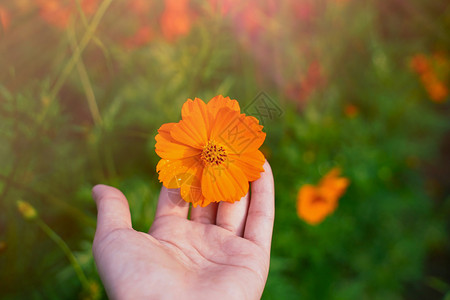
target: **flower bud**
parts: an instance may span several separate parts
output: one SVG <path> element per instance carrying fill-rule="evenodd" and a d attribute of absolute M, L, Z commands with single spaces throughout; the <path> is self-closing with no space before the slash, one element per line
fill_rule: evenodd
<path fill-rule="evenodd" d="M 30 203 L 20 200 L 18 200 L 17 203 L 17 207 L 21 215 L 27 220 L 34 220 L 36 217 L 37 219 L 37 212 L 33 206 L 32 207 Z"/>

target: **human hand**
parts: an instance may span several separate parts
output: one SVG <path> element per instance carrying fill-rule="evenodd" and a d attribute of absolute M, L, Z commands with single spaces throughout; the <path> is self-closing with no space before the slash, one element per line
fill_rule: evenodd
<path fill-rule="evenodd" d="M 93 194 L 98 210 L 97 228 L 93 245 L 93 251 L 98 270 L 108 295 L 112 299 L 260 299 L 268 275 L 274 215 L 274 186 L 271 168 L 266 160 L 261 178 L 251 184 L 251 200 L 248 194 L 239 201 L 233 204 L 224 202 L 211 204 L 205 208 L 197 207 L 191 209 L 191 220 L 187 220 L 189 205 L 180 198 L 174 202 L 173 190 L 162 188 L 159 198 L 155 219 L 148 233 L 135 231 L 132 227 L 128 203 L 124 195 L 117 189 L 103 185 L 94 186 Z M 178 192 L 175 197 L 180 197 Z"/>

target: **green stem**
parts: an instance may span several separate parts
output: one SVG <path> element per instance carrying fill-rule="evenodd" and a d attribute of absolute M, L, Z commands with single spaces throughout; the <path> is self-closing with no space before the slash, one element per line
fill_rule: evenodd
<path fill-rule="evenodd" d="M 35 221 L 43 231 L 57 244 L 64 253 L 69 260 L 79 279 L 85 289 L 89 289 L 89 282 L 81 267 L 81 266 L 76 258 L 68 246 L 61 237 L 39 218 Z"/>
<path fill-rule="evenodd" d="M 427 276 L 426 282 L 428 286 L 444 294 L 450 292 L 450 285 L 439 278 L 434 276 L 429 276 L 428 278 Z"/>
<path fill-rule="evenodd" d="M 82 53 L 94 35 L 94 33 L 107 9 L 113 1 L 111 0 L 104 0 L 101 4 L 88 27 L 79 44 L 79 46 L 70 58 L 61 73 L 61 74 L 49 94 L 50 101 L 53 101 L 57 94 L 79 60 Z"/>
<path fill-rule="evenodd" d="M 98 37 L 94 35 L 92 38 L 93 42 L 99 47 L 105 57 L 107 65 L 108 68 L 111 69 L 111 61 L 109 53 L 107 49 Z M 81 5 L 80 0 L 76 0 L 76 4 L 78 12 L 81 18 L 81 20 L 85 28 L 88 28 L 89 25 L 88 20 L 82 9 Z"/>
<path fill-rule="evenodd" d="M 76 63 L 78 73 L 81 81 L 82 86 L 85 92 L 88 105 L 92 117 L 96 125 L 98 126 L 102 124 L 102 120 L 99 111 L 94 92 L 87 72 L 85 66 L 81 57 Z M 68 35 L 72 48 L 74 52 L 78 51 L 79 47 L 76 40 L 75 33 L 72 22 L 68 31 Z"/>

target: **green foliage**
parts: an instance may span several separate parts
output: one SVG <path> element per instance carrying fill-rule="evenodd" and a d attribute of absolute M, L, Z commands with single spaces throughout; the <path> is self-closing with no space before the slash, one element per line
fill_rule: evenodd
<path fill-rule="evenodd" d="M 448 130 L 448 103 L 433 104 L 408 66 L 411 55 L 438 50 L 448 55 L 449 13 L 435 20 L 432 15 L 450 7 L 443 1 L 409 1 L 406 7 L 368 1 L 302 1 L 298 3 L 310 6 L 309 15 L 290 15 L 294 1 L 282 1 L 278 9 L 251 32 L 238 26 L 242 20 L 218 16 L 206 2 L 194 1 L 190 4 L 197 16 L 188 33 L 172 41 L 159 32 L 142 45 L 129 49 L 117 35 L 117 18 L 125 5 L 102 1 L 96 14 L 88 15 L 78 11 L 64 29 L 49 25 L 39 17 L 39 9 L 26 1 L 28 9 L 14 16 L 7 29 L 3 22 L 0 38 L 0 232 L 0 291 L 2 299 L 106 299 L 91 253 L 91 242 L 95 233 L 96 211 L 90 194 L 92 185 L 99 183 L 110 184 L 122 190 L 129 200 L 135 230 L 147 231 L 152 223 L 160 187 L 155 169 L 159 159 L 154 151 L 156 130 L 164 123 L 179 121 L 182 103 L 188 98 L 199 97 L 206 101 L 219 93 L 239 100 L 242 108 L 252 107 L 256 95 L 263 90 L 282 111 L 282 116 L 262 116 L 267 136 L 263 149 L 273 169 L 276 183 L 276 215 L 270 273 L 263 299 L 400 299 L 407 294 L 407 284 L 427 284 L 424 277 L 425 259 L 435 249 L 447 249 L 445 224 L 450 208 L 448 194 L 433 203 L 428 187 L 425 165 L 436 160 L 443 133 Z M 314 184 L 334 166 L 339 166 L 351 183 L 334 213 L 317 226 L 309 226 L 295 214 L 298 190 L 304 184 Z M 59 244 L 39 225 L 41 221 L 66 243 L 83 269 L 87 282 L 82 282 Z M 17 200 L 28 201 L 38 212 L 40 221 L 23 219 L 16 207 Z M 165 6 L 155 3 L 149 18 L 155 32 L 160 30 L 157 19 Z M 137 19 L 126 15 L 122 31 L 133 30 Z M 319 63 L 320 74 L 307 80 L 309 66 Z M 12 11 L 19 7 L 8 1 L 0 1 L 0 6 Z M 445 279 L 437 279 L 443 297 L 447 293 Z M 345 112 L 350 104 L 358 110 L 353 116 Z M 406 15 L 414 16 L 410 23 L 398 22 Z M 103 16 L 98 13 L 103 5 L 106 10 Z"/>

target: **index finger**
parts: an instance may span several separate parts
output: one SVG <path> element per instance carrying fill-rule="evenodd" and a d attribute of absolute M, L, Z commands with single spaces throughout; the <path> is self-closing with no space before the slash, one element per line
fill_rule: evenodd
<path fill-rule="evenodd" d="M 261 173 L 261 177 L 251 184 L 251 197 L 244 234 L 244 238 L 252 241 L 260 246 L 269 253 L 270 249 L 273 229 L 275 208 L 274 207 L 274 184 L 272 171 L 267 159 L 263 167 L 265 171 Z"/>

